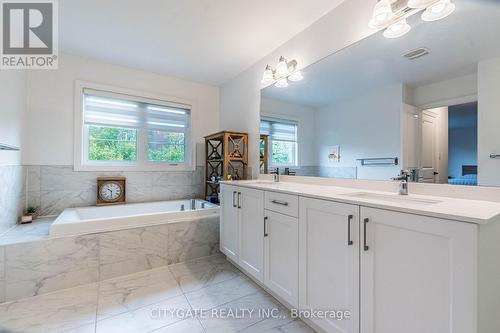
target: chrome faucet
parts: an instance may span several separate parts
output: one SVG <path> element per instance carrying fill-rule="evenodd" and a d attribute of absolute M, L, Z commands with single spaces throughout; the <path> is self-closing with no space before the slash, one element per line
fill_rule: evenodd
<path fill-rule="evenodd" d="M 393 181 L 400 181 L 399 191 L 399 195 L 408 195 L 408 183 L 409 175 L 407 171 L 401 170 L 401 173 L 397 177 L 391 178 Z"/>
<path fill-rule="evenodd" d="M 279 182 L 280 176 L 279 172 L 279 168 L 276 168 L 275 171 L 271 172 L 273 175 L 273 181 L 275 182 Z"/>

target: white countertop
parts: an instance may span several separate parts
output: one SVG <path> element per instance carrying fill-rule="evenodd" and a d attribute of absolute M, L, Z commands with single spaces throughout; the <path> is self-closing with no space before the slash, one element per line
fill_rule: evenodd
<path fill-rule="evenodd" d="M 486 224 L 500 219 L 500 203 L 487 201 L 463 199 L 438 196 L 419 195 L 411 194 L 411 183 L 410 186 L 410 195 L 406 196 L 400 196 L 396 193 L 335 186 L 328 186 L 290 182 L 274 182 L 259 180 L 249 180 L 247 181 L 231 181 L 221 182 L 224 184 L 240 186 L 269 191 L 285 193 L 303 196 L 313 198 L 322 199 L 368 207 L 384 209 L 401 212 L 478 224 Z M 359 197 L 355 196 L 357 194 L 375 194 L 387 199 Z M 416 202 L 419 201 L 431 201 L 431 203 L 423 202 Z"/>

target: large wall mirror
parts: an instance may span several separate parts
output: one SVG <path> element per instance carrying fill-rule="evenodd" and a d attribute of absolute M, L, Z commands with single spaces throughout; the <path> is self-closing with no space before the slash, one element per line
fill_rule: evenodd
<path fill-rule="evenodd" d="M 500 151 L 500 59 L 500 2 L 489 0 L 456 0 L 457 10 L 450 16 L 437 22 L 423 22 L 417 14 L 407 21 L 413 28 L 408 34 L 396 39 L 387 39 L 379 32 L 310 66 L 302 71 L 304 79 L 281 89 L 273 85 L 261 90 L 261 173 L 270 173 L 278 167 L 283 172 L 306 176 L 385 180 L 395 176 L 403 169 L 412 172 L 413 181 L 430 183 L 472 185 L 500 185 L 500 159 L 496 158 Z"/>

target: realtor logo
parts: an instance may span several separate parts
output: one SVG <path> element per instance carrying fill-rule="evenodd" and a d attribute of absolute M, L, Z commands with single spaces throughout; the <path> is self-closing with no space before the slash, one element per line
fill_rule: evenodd
<path fill-rule="evenodd" d="M 1 12 L 0 16 L 2 20 L 1 29 L 1 59 L 0 68 L 5 69 L 57 69 L 57 55 L 58 49 L 57 0 L 33 0 L 29 1 L 11 0 L 0 0 L 1 4 Z"/>

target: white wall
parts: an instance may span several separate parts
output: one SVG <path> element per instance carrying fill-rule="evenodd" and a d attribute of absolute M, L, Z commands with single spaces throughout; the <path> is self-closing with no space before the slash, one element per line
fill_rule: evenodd
<path fill-rule="evenodd" d="M 403 85 L 393 85 L 368 92 L 364 92 L 355 98 L 340 101 L 318 110 L 316 121 L 316 140 L 319 151 L 318 161 L 320 166 L 351 167 L 358 166 L 358 179 L 388 179 L 395 176 L 399 173 L 401 166 L 383 167 L 361 167 L 356 159 L 360 158 L 395 157 L 401 158 L 401 143 L 400 120 L 402 107 L 403 93 Z M 331 164 L 328 160 L 328 146 L 340 145 L 341 159 L 340 163 Z"/>
<path fill-rule="evenodd" d="M 471 75 L 463 76 L 444 81 L 416 87 L 412 89 L 413 95 L 406 102 L 421 108 L 428 108 L 460 104 L 475 101 L 477 100 L 478 86 L 477 88 L 478 78 L 477 74 L 473 74 Z"/>
<path fill-rule="evenodd" d="M 254 177 L 258 172 L 258 149 L 260 92 L 263 70 L 268 63 L 274 66 L 281 55 L 291 59 L 296 58 L 301 69 L 372 34 L 374 31 L 368 28 L 367 23 L 370 19 L 375 1 L 359 0 L 347 0 L 305 30 L 278 48 L 253 66 L 225 84 L 221 90 L 220 125 L 222 129 L 243 131 L 249 133 L 250 147 L 250 156 L 249 163 L 252 168 Z"/>
<path fill-rule="evenodd" d="M 0 143 L 22 148 L 22 140 L 23 124 L 25 116 L 26 100 L 26 72 L 14 70 L 1 70 L 0 75 Z M 0 165 L 21 165 L 21 153 L 12 151 L 0 151 Z"/>
<path fill-rule="evenodd" d="M 299 166 L 316 166 L 317 164 L 315 149 L 315 125 L 316 109 L 312 107 L 289 103 L 283 101 L 267 98 L 262 98 L 261 103 L 261 115 L 271 117 L 288 120 L 293 120 L 298 122 L 298 129 L 297 133 L 299 150 L 298 149 Z"/>
<path fill-rule="evenodd" d="M 74 94 L 75 80 L 82 80 L 185 99 L 194 102 L 196 107 L 193 111 L 192 128 L 195 140 L 199 143 L 203 142 L 203 136 L 216 132 L 219 127 L 219 88 L 170 77 L 124 67 L 66 54 L 60 54 L 59 70 L 45 71 L 31 71 L 28 75 L 27 119 L 25 135 L 26 147 L 23 154 L 23 163 L 29 165 L 73 165 L 73 132 Z M 202 144 L 197 144 L 197 165 L 204 165 Z"/>
<path fill-rule="evenodd" d="M 478 181 L 479 185 L 490 186 L 500 186 L 500 159 L 490 159 L 489 154 L 500 154 L 500 95 L 499 91 L 500 83 L 500 58 L 494 58 L 479 63 L 478 74 Z"/>

